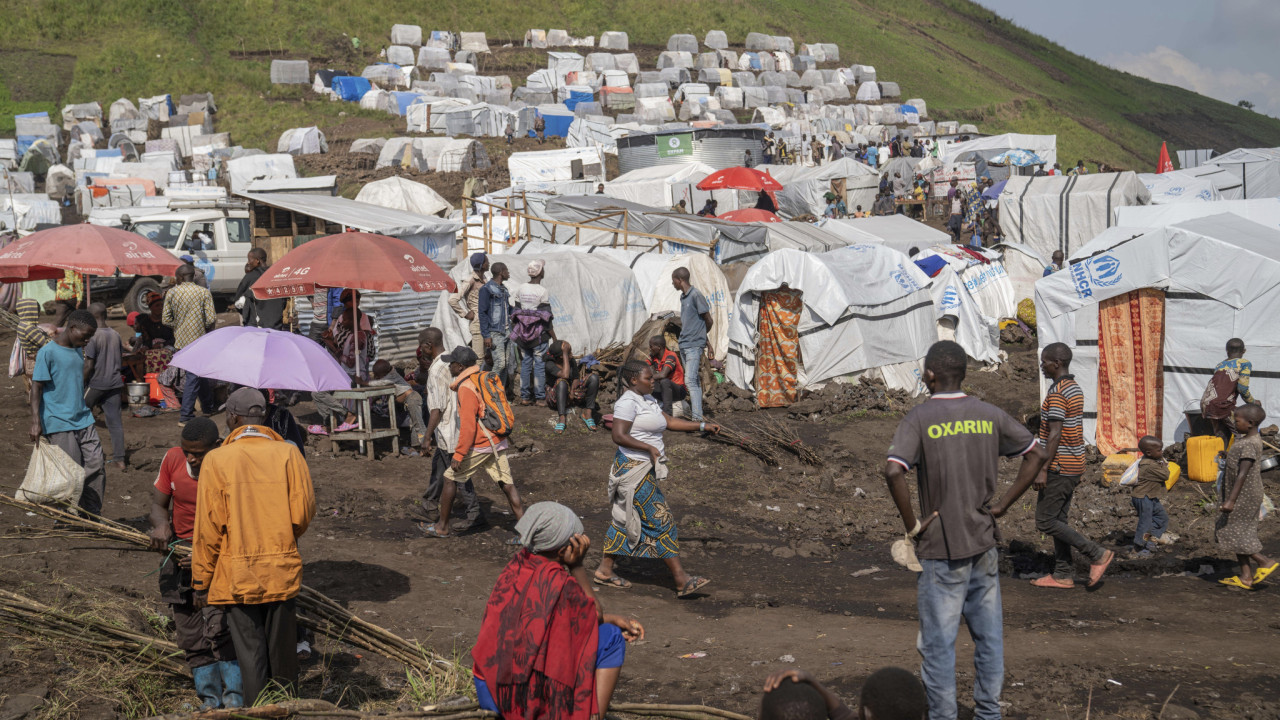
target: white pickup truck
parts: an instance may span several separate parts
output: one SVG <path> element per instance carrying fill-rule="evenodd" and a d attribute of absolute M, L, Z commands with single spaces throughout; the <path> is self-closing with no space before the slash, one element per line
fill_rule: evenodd
<path fill-rule="evenodd" d="M 177 256 L 191 255 L 200 269 L 205 271 L 209 286 L 216 299 L 227 301 L 231 299 L 243 277 L 247 255 L 252 246 L 252 230 L 249 212 L 246 207 L 228 204 L 174 209 L 141 217 L 126 228 L 149 239 Z M 160 290 L 164 278 L 157 276 L 118 276 L 91 279 L 92 297 L 122 301 L 127 312 L 144 311 L 143 299 L 147 292 Z"/>

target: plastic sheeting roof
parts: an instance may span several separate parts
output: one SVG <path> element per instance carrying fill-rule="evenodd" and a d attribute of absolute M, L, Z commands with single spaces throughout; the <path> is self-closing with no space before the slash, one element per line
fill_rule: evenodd
<path fill-rule="evenodd" d="M 1231 213 L 1274 229 L 1280 229 L 1280 197 L 1251 200 L 1226 200 L 1213 202 L 1121 207 L 1116 209 L 1117 224 L 1122 226 L 1155 228 L 1170 225 L 1201 217 L 1225 213 Z"/>
<path fill-rule="evenodd" d="M 461 222 L 436 218 L 337 197 L 285 193 L 269 194 L 238 192 L 238 195 L 263 204 L 270 205 L 360 230 L 391 236 L 455 234 L 462 226 Z"/>
<path fill-rule="evenodd" d="M 402 177 L 394 176 L 366 184 L 359 192 L 354 200 L 358 202 L 399 210 L 426 216 L 433 216 L 440 212 L 451 212 L 454 207 L 429 186 Z"/>
<path fill-rule="evenodd" d="M 913 247 L 921 250 L 951 241 L 950 235 L 900 214 L 851 219 L 826 219 L 820 223 L 819 227 L 852 243 L 859 244 L 869 243 L 882 244 L 899 252 L 906 253 Z"/>

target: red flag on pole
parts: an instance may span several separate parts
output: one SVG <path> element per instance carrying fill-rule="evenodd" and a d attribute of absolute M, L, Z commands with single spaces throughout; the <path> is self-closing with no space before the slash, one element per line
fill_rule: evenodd
<path fill-rule="evenodd" d="M 1166 142 L 1162 142 L 1156 173 L 1158 174 L 1173 171 L 1174 168 L 1169 155 Z"/>

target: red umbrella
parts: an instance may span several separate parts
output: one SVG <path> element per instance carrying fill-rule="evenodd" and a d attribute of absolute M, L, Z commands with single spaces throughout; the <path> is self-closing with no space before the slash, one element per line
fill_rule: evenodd
<path fill-rule="evenodd" d="M 314 294 L 316 288 L 349 288 L 380 292 L 398 292 L 408 288 L 416 292 L 456 291 L 456 283 L 435 263 L 422 252 L 401 239 L 363 232 L 348 232 L 328 236 L 307 242 L 289 252 L 272 266 L 251 288 L 255 296 L 262 299 Z"/>
<path fill-rule="evenodd" d="M 183 262 L 157 244 L 137 234 L 119 229 L 87 224 L 61 226 L 33 233 L 4 247 L 0 255 L 0 281 L 11 282 L 62 278 L 66 269 L 87 275 L 109 276 L 119 272 L 126 275 L 173 275 Z"/>
<path fill-rule="evenodd" d="M 733 189 L 774 192 L 782 190 L 783 186 L 769 174 L 752 168 L 740 167 L 733 167 L 710 174 L 696 185 L 698 189 L 708 191 L 712 190 Z"/>
<path fill-rule="evenodd" d="M 750 208 L 726 212 L 719 215 L 716 219 L 728 220 L 736 222 L 782 222 L 782 219 L 774 213 L 769 211 L 755 208 Z"/>

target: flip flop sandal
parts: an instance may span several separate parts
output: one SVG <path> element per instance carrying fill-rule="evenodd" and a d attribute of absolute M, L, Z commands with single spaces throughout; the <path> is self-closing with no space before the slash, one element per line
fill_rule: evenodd
<path fill-rule="evenodd" d="M 677 598 L 685 598 L 697 592 L 711 582 L 709 579 L 701 577 L 693 577 L 677 592 Z"/>
<path fill-rule="evenodd" d="M 553 428 L 555 433 L 560 434 L 564 432 L 566 428 L 565 423 L 555 423 Z"/>
<path fill-rule="evenodd" d="M 589 431 L 594 432 L 597 430 L 597 426 L 592 418 L 583 417 L 582 419 L 584 423 Z"/>
<path fill-rule="evenodd" d="M 1253 580 L 1254 585 L 1264 581 L 1274 572 L 1280 567 L 1280 562 L 1275 562 L 1270 567 L 1264 568 L 1260 567 L 1256 569 Z"/>
<path fill-rule="evenodd" d="M 423 533 L 425 537 L 432 538 L 443 539 L 452 537 L 452 535 L 441 534 L 435 527 L 436 524 L 418 523 L 417 526 Z"/>
<path fill-rule="evenodd" d="M 620 589 L 628 589 L 633 586 L 630 582 L 616 575 L 605 578 L 593 574 L 593 583 L 597 585 L 612 587 Z"/>
<path fill-rule="evenodd" d="M 307 432 L 312 435 L 323 436 L 327 436 L 329 433 L 323 426 L 319 425 L 311 425 L 307 427 Z"/>
<path fill-rule="evenodd" d="M 1037 587 L 1059 589 L 1070 589 L 1074 588 L 1074 581 L 1060 581 L 1051 574 L 1049 574 L 1030 582 L 1033 586 Z"/>
<path fill-rule="evenodd" d="M 1249 590 L 1254 590 L 1254 587 L 1250 585 L 1245 585 L 1238 576 L 1232 576 L 1232 577 L 1218 580 L 1218 583 L 1226 586 Z"/>
<path fill-rule="evenodd" d="M 1106 550 L 1100 562 L 1091 565 L 1089 573 L 1089 581 L 1086 586 L 1088 588 L 1094 588 L 1100 583 L 1107 569 L 1115 557 L 1115 553 L 1110 550 Z"/>

